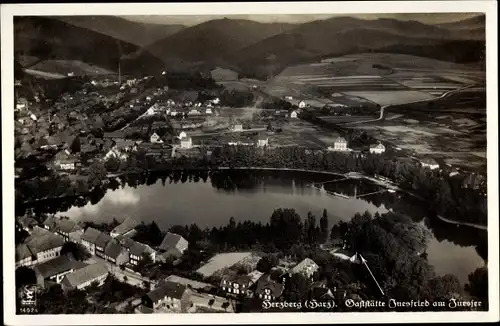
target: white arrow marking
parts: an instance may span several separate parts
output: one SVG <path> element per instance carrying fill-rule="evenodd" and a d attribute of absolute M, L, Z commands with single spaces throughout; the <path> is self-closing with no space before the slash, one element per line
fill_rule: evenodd
<path fill-rule="evenodd" d="M 372 277 L 377 285 L 379 289 L 382 294 L 382 295 L 386 295 L 385 294 L 378 282 L 371 271 L 366 262 L 367 262 L 366 259 L 364 259 L 359 253 L 359 257 L 360 257 L 363 264 L 365 265 L 369 272 Z"/>

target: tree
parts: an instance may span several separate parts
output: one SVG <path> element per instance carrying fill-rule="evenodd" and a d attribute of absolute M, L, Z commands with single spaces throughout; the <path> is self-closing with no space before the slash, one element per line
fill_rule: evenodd
<path fill-rule="evenodd" d="M 84 261 L 90 258 L 92 256 L 89 252 L 86 247 L 79 243 L 69 242 L 65 242 L 67 243 L 64 243 L 61 249 L 60 255 L 65 255 L 69 253 L 72 254 L 75 259 L 79 261 Z"/>
<path fill-rule="evenodd" d="M 309 288 L 309 281 L 303 275 L 299 273 L 294 273 L 287 282 L 284 291 L 283 296 L 287 301 L 292 302 L 302 302 L 307 299 Z"/>
<path fill-rule="evenodd" d="M 320 220 L 320 242 L 324 243 L 328 238 L 329 234 L 328 224 L 328 216 L 327 211 L 325 208 L 323 211 L 323 214 Z"/>
<path fill-rule="evenodd" d="M 72 153 L 79 153 L 81 149 L 81 145 L 80 138 L 78 135 L 73 141 L 70 146 L 70 149 Z"/>
<path fill-rule="evenodd" d="M 123 277 L 124 282 L 127 282 L 128 281 L 128 277 L 126 275 L 124 276 Z"/>
<path fill-rule="evenodd" d="M 468 275 L 469 283 L 465 285 L 465 290 L 471 295 L 479 300 L 481 300 L 484 304 L 488 302 L 488 271 L 487 267 L 482 267 L 477 269 L 472 273 Z"/>
<path fill-rule="evenodd" d="M 458 295 L 462 293 L 462 289 L 458 278 L 454 275 L 446 274 L 448 275 L 441 276 L 434 278 L 429 281 L 429 291 L 435 301 L 445 301 Z"/>
<path fill-rule="evenodd" d="M 265 256 L 258 261 L 257 266 L 257 270 L 263 273 L 267 273 L 271 270 L 273 266 L 271 260 L 268 256 Z"/>
<path fill-rule="evenodd" d="M 20 288 L 24 285 L 32 285 L 37 283 L 37 278 L 34 270 L 24 266 L 21 266 L 15 270 L 15 278 L 16 288 Z"/>
<path fill-rule="evenodd" d="M 227 302 L 225 302 L 222 304 L 222 308 L 227 312 L 227 308 L 230 306 L 229 302 L 225 301 Z"/>
<path fill-rule="evenodd" d="M 88 170 L 88 180 L 90 187 L 94 188 L 100 186 L 105 178 L 107 174 L 106 170 L 103 164 L 98 162 L 96 162 L 91 165 Z"/>

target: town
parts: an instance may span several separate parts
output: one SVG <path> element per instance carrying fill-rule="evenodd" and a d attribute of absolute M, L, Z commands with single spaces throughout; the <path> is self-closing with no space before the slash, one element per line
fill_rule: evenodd
<path fill-rule="evenodd" d="M 485 73 L 480 68 L 398 53 L 371 53 L 315 57 L 298 64 L 294 60 L 259 80 L 245 69 L 229 69 L 227 64 L 212 64 L 191 69 L 149 69 L 135 73 L 123 71 L 124 56 L 111 61 L 118 71 L 82 73 L 74 62 L 62 73 L 49 72 L 29 56 L 19 56 L 25 68 L 16 66 L 14 86 L 15 214 L 15 250 L 16 288 L 36 287 L 39 314 L 128 313 L 220 313 L 296 311 L 337 312 L 354 311 L 345 301 L 382 300 L 482 300 L 488 306 L 483 282 L 487 276 L 487 215 Z M 118 199 L 108 211 L 98 206 L 111 195 L 136 194 L 151 186 L 144 198 L 161 192 L 159 178 L 164 189 L 167 181 L 180 186 L 198 182 L 201 190 L 185 187 L 182 204 L 165 195 L 144 201 L 162 212 L 153 218 L 148 210 L 138 213 L 115 209 L 123 203 Z M 443 243 L 470 249 L 474 258 L 458 278 L 451 269 L 433 271 L 438 256 L 429 253 Z M 227 214 L 224 204 L 244 205 L 257 188 L 264 200 L 254 203 L 256 219 Z M 299 200 L 289 199 L 284 207 L 263 173 L 279 174 L 280 187 L 290 187 Z M 161 204 L 181 206 L 176 217 Z M 197 205 L 199 218 L 195 222 L 187 211 Z M 263 203 L 274 206 L 269 212 L 256 209 Z M 216 191 L 229 189 L 232 197 L 224 198 Z M 287 173 L 296 173 L 288 185 Z M 67 212 L 81 212 L 77 219 Z M 243 173 L 260 181 L 244 179 Z M 335 211 L 324 208 L 333 202 Z M 400 306 L 396 311 L 414 311 Z M 321 198 L 313 204 L 308 197 Z M 434 306 L 435 311 L 452 310 Z"/>

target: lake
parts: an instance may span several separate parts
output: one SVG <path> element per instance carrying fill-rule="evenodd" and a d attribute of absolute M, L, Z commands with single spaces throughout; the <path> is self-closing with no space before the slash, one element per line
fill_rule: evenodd
<path fill-rule="evenodd" d="M 467 282 L 467 275 L 485 263 L 483 257 L 487 257 L 487 232 L 469 227 L 452 225 L 439 220 L 429 212 L 425 212 L 425 206 L 406 195 L 396 193 L 380 192 L 382 188 L 363 180 L 342 180 L 338 177 L 317 174 L 281 172 L 255 172 L 234 171 L 230 172 L 218 172 L 207 176 L 162 175 L 140 181 L 120 180 L 100 198 L 79 207 L 74 206 L 57 214 L 83 221 L 109 222 L 114 218 L 120 221 L 129 216 L 147 223 L 154 221 L 164 230 L 174 225 L 187 225 L 195 223 L 201 228 L 225 225 L 232 216 L 237 221 L 249 220 L 266 223 L 276 208 L 294 208 L 304 219 L 310 210 L 317 218 L 318 223 L 324 208 L 328 211 L 330 227 L 340 220 L 348 220 L 356 213 L 362 213 L 366 211 L 383 213 L 392 210 L 407 214 L 417 223 L 424 225 L 433 235 L 428 245 L 428 258 L 438 275 L 449 273 L 455 274 L 463 284 Z M 331 191 L 349 196 L 371 194 L 366 196 L 348 199 L 332 195 Z M 315 184 L 316 188 L 310 187 L 311 182 Z"/>

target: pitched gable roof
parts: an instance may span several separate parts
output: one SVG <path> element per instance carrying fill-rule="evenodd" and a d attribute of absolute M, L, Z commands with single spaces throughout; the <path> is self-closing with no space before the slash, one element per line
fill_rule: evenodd
<path fill-rule="evenodd" d="M 101 232 L 91 227 L 88 227 L 85 231 L 81 239 L 90 243 L 95 244 L 97 239 L 101 233 Z"/>
<path fill-rule="evenodd" d="M 72 269 L 79 267 L 76 263 L 76 261 L 72 255 L 68 254 L 69 255 L 62 255 L 54 259 L 50 260 L 38 265 L 34 268 L 35 272 L 41 275 L 45 279 L 68 271 Z"/>
<path fill-rule="evenodd" d="M 120 235 L 124 234 L 132 230 L 138 225 L 139 225 L 139 222 L 129 217 L 127 217 L 121 224 L 114 228 L 111 232 L 112 233 Z"/>
<path fill-rule="evenodd" d="M 313 260 L 309 258 L 306 258 L 290 270 L 290 273 L 299 273 L 303 272 L 306 268 L 310 266 L 314 266 L 318 267 L 318 266 Z"/>
<path fill-rule="evenodd" d="M 154 290 L 148 293 L 147 296 L 154 302 L 156 302 L 167 297 L 178 299 L 180 300 L 185 292 L 187 288 L 185 285 L 169 281 L 167 281 Z"/>
<path fill-rule="evenodd" d="M 74 288 L 84 283 L 95 279 L 108 273 L 108 270 L 105 264 L 99 263 L 88 265 L 84 267 L 66 275 L 62 282 L 62 284 L 70 288 Z"/>
<path fill-rule="evenodd" d="M 179 242 L 183 241 L 183 240 L 187 242 L 181 235 L 169 232 L 168 232 L 166 236 L 164 238 L 159 248 L 162 250 L 166 251 L 172 248 L 176 248 L 179 243 Z"/>
<path fill-rule="evenodd" d="M 97 238 L 95 242 L 95 245 L 99 247 L 105 248 L 108 243 L 112 238 L 112 237 L 105 233 L 101 232 L 99 236 Z"/>
<path fill-rule="evenodd" d="M 276 298 L 281 296 L 282 293 L 284 289 L 284 285 L 273 281 L 268 278 L 270 277 L 261 277 L 257 282 L 255 292 L 257 294 L 267 294 L 265 289 L 268 289 L 270 293 L 269 294 Z"/>
<path fill-rule="evenodd" d="M 122 252 L 126 250 L 124 247 L 122 247 L 118 241 L 114 239 L 111 239 L 106 246 L 105 251 L 105 255 L 114 259 L 116 259 Z"/>

